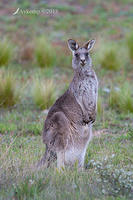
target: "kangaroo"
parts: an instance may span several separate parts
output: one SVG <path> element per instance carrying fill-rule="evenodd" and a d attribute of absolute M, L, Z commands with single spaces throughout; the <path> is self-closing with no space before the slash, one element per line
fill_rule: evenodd
<path fill-rule="evenodd" d="M 73 56 L 72 61 L 72 65 L 74 72 L 74 76 L 72 81 L 68 89 L 61 97 L 57 99 L 55 103 L 50 109 L 44 124 L 43 135 L 43 141 L 46 146 L 46 150 L 44 156 L 38 164 L 40 166 L 45 164 L 49 166 L 51 162 L 57 159 L 57 167 L 60 169 L 66 165 L 72 165 L 77 161 L 79 167 L 83 167 L 86 151 L 88 144 L 91 139 L 92 135 L 92 126 L 96 118 L 97 107 L 98 87 L 98 82 L 97 77 L 92 67 L 92 61 L 89 53 L 95 43 L 94 39 L 87 42 L 81 48 L 75 40 L 69 39 L 68 42 L 68 46 L 71 51 Z"/>

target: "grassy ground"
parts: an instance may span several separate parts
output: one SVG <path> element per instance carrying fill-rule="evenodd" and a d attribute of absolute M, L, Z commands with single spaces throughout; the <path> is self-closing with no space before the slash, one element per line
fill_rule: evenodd
<path fill-rule="evenodd" d="M 132 106 L 133 98 L 132 87 L 133 61 L 132 54 L 128 55 L 128 46 L 126 41 L 126 37 L 132 30 L 132 17 L 133 5 L 131 0 L 120 0 L 116 2 L 112 0 L 108 2 L 104 1 L 86 1 L 75 1 L 71 0 L 61 2 L 57 0 L 53 3 L 49 2 L 35 1 L 31 3 L 27 1 L 9 1 L 6 5 L 0 2 L 0 19 L 1 23 L 0 32 L 0 37 L 1 41 L 5 37 L 14 45 L 12 59 L 10 59 L 8 65 L 0 66 L 0 76 L 10 71 L 16 76 L 16 87 L 20 92 L 20 99 L 17 104 L 6 108 L 0 105 L 0 200 L 7 200 L 12 199 L 16 200 L 45 199 L 93 199 L 122 200 L 133 199 L 133 117 Z M 41 137 L 44 121 L 47 114 L 47 110 L 41 110 L 36 104 L 33 97 L 34 84 L 36 80 L 45 81 L 53 80 L 55 87 L 55 93 L 56 97 L 60 96 L 67 88 L 72 78 L 71 57 L 66 43 L 67 39 L 72 38 L 76 39 L 81 43 L 95 37 L 97 41 L 96 46 L 92 54 L 94 67 L 99 79 L 99 100 L 97 120 L 94 126 L 94 136 L 87 150 L 84 170 L 79 171 L 75 165 L 73 169 L 65 169 L 63 173 L 59 173 L 56 167 L 56 163 L 50 168 L 37 171 L 33 168 L 37 162 L 42 156 L 45 150 Z M 56 56 L 52 57 L 52 66 L 40 68 L 35 55 L 38 38 L 43 36 L 48 39 L 47 43 L 54 48 L 50 52 L 55 52 Z M 21 13 L 15 16 L 11 15 L 17 8 L 26 9 L 40 9 L 53 8 L 58 10 L 58 13 L 53 16 L 45 15 L 24 15 Z M 105 46 L 112 48 L 112 43 L 116 44 L 115 53 L 117 60 L 114 56 L 109 59 L 103 60 L 108 64 L 102 67 L 101 61 L 106 50 Z M 110 68 L 112 59 L 114 59 L 113 64 L 118 65 L 113 72 Z M 42 49 L 39 53 L 43 61 Z M 131 90 L 130 96 L 125 92 Z M 111 92 L 114 87 L 115 94 Z M 126 94 L 128 98 L 125 98 Z"/>

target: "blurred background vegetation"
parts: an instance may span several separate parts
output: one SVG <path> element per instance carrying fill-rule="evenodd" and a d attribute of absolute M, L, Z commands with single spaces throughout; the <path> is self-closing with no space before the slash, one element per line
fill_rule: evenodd
<path fill-rule="evenodd" d="M 133 17 L 133 0 L 112 0 L 108 1 L 102 0 L 67 0 L 54 0 L 56 1 L 38 0 L 30 1 L 24 0 L 0 1 L 0 134 L 1 138 L 6 137 L 11 137 L 21 136 L 23 141 L 23 136 L 41 136 L 43 124 L 49 108 L 54 102 L 68 87 L 73 76 L 71 64 L 72 55 L 67 46 L 67 40 L 71 38 L 75 39 L 81 44 L 92 38 L 96 38 L 96 44 L 91 54 L 93 61 L 94 68 L 99 80 L 99 90 L 98 111 L 97 120 L 94 127 L 96 133 L 100 130 L 107 133 L 112 137 L 120 138 L 116 143 L 116 147 L 121 139 L 123 143 L 126 141 L 128 145 L 128 150 L 133 148 L 130 142 L 133 138 L 133 91 L 132 87 L 133 83 Z M 95 158 L 97 152 L 95 148 L 99 151 L 100 140 L 94 144 L 94 153 L 89 148 L 88 152 Z M 7 143 L 3 141 L 2 152 L 7 151 Z M 133 161 L 128 152 L 127 158 L 133 165 Z M 39 13 L 31 13 L 32 10 L 43 11 Z M 13 14 L 19 7 L 17 15 Z M 121 194 L 121 188 L 116 194 Z M 34 162 L 38 158 L 32 158 Z M 103 141 L 107 139 L 104 135 Z M 124 166 L 126 162 L 123 157 Z M 23 196 L 17 199 L 23 199 Z M 117 151 L 114 147 L 113 151 Z M 132 191 L 128 190 L 129 194 Z"/>
<path fill-rule="evenodd" d="M 58 96 L 62 94 L 67 88 L 72 78 L 71 55 L 67 46 L 67 39 L 74 38 L 81 44 L 92 38 L 96 38 L 96 44 L 92 54 L 94 68 L 98 75 L 100 86 L 98 107 L 100 119 L 104 118 L 102 110 L 114 109 L 118 113 L 124 112 L 129 113 L 133 113 L 132 81 L 133 47 L 133 39 L 132 22 L 133 14 L 132 1 L 128 1 L 120 0 L 116 2 L 112 0 L 108 2 L 100 0 L 91 1 L 76 1 L 72 0 L 61 2 L 58 0 L 54 2 L 50 1 L 43 1 L 35 0 L 31 2 L 27 1 L 16 0 L 11 3 L 8 0 L 6 4 L 0 3 L 1 14 L 0 15 L 1 24 L 0 35 L 1 40 L 0 47 L 1 54 L 0 57 L 0 82 L 2 83 L 0 89 L 0 106 L 2 113 L 13 112 L 19 112 L 23 107 L 28 111 L 30 107 L 38 113 L 38 109 L 48 109 Z M 19 7 L 17 15 L 13 14 Z M 127 95 L 122 94 L 124 89 Z M 53 83 L 49 84 L 50 79 Z M 54 95 L 50 94 L 54 91 Z M 14 78 L 17 83 L 14 83 Z M 16 99 L 16 92 L 18 97 Z M 43 81 L 43 87 L 41 86 Z"/>

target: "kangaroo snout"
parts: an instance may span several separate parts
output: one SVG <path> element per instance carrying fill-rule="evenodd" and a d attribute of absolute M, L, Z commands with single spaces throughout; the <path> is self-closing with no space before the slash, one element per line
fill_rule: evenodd
<path fill-rule="evenodd" d="M 81 59 L 80 62 L 80 63 L 83 67 L 86 63 L 85 59 Z"/>

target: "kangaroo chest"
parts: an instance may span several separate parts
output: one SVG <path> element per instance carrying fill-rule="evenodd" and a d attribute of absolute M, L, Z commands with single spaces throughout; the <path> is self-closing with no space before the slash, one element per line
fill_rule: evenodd
<path fill-rule="evenodd" d="M 89 97 L 91 95 L 95 95 L 96 85 L 94 78 L 93 81 L 90 77 L 89 79 L 85 78 L 84 80 L 80 80 L 77 84 L 75 90 L 75 92 L 74 93 L 76 98 L 83 97 L 81 96 L 85 95 Z"/>
<path fill-rule="evenodd" d="M 86 76 L 85 78 L 77 81 L 74 87 L 73 93 L 77 101 L 81 107 L 83 111 L 85 108 L 85 103 L 88 108 L 89 104 L 96 104 L 97 96 L 97 92 L 98 88 L 97 84 L 97 80 L 95 76 Z M 83 103 L 83 99 L 85 100 Z"/>

